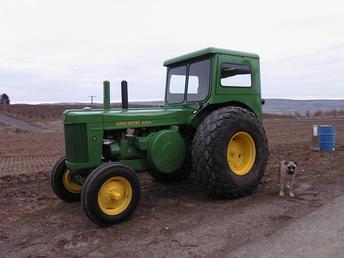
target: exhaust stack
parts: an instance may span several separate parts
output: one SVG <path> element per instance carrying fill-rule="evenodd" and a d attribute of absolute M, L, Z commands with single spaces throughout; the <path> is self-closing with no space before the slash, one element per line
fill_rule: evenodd
<path fill-rule="evenodd" d="M 109 112 L 110 110 L 110 82 L 108 81 L 104 81 L 103 84 L 103 105 L 104 111 L 105 111 Z"/>
<path fill-rule="evenodd" d="M 121 80 L 121 87 L 122 103 L 122 109 L 128 109 L 128 90 L 127 81 L 123 80 L 122 82 Z"/>

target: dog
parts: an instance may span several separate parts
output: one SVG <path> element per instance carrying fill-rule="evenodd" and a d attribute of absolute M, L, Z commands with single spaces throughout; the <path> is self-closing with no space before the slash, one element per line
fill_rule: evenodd
<path fill-rule="evenodd" d="M 291 161 L 285 161 L 285 160 L 280 162 L 279 175 L 280 189 L 279 196 L 283 197 L 285 188 L 286 188 L 290 191 L 288 193 L 290 197 L 294 198 L 293 187 L 293 186 L 295 178 L 297 171 L 297 162 Z"/>

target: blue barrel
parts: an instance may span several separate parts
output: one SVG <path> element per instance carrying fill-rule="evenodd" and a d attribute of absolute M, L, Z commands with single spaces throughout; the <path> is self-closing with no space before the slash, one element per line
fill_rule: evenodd
<path fill-rule="evenodd" d="M 319 144 L 320 150 L 329 151 L 334 151 L 335 149 L 335 128 L 334 126 L 324 125 L 320 125 L 319 127 L 318 125 Z"/>

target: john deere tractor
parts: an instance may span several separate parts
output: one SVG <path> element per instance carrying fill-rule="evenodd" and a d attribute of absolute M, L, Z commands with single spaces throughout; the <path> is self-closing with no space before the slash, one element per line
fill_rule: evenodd
<path fill-rule="evenodd" d="M 202 185 L 209 194 L 222 198 L 231 198 L 245 195 L 253 191 L 262 177 L 267 163 L 268 153 L 267 139 L 262 124 L 262 119 L 259 56 L 254 54 L 215 48 L 208 48 L 165 61 L 163 65 L 167 67 L 165 102 L 164 107 L 148 108 L 128 108 L 127 82 L 122 80 L 122 109 L 110 109 L 110 82 L 104 81 L 104 109 L 92 109 L 88 107 L 81 109 L 66 110 L 64 114 L 65 156 L 56 163 L 51 174 L 52 189 L 59 198 L 66 202 L 81 201 L 82 207 L 89 219 L 100 225 L 109 225 L 120 222 L 133 213 L 140 199 L 140 183 L 136 172 L 146 171 L 155 179 L 162 182 L 168 182 L 186 179 L 191 175 L 194 181 Z"/>

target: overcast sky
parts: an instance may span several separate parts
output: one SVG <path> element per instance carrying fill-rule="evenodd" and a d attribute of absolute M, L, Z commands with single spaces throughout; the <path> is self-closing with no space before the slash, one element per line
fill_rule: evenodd
<path fill-rule="evenodd" d="M 129 99 L 134 100 L 144 100 L 163 99 L 166 68 L 162 66 L 163 60 L 210 46 L 257 53 L 261 56 L 262 92 L 264 98 L 318 98 L 344 98 L 344 10 L 342 1 L 295 1 L 291 0 L 285 1 L 215 1 L 161 1 L 110 1 L 100 0 L 94 1 L 0 0 L 0 93 L 5 92 L 10 96 L 13 102 L 29 102 L 33 103 L 46 102 L 89 101 L 88 95 L 96 95 L 96 102 L 102 102 L 102 80 L 110 80 L 112 86 L 111 95 L 112 102 L 120 99 L 119 85 L 122 79 L 127 79 L 129 86 Z"/>

